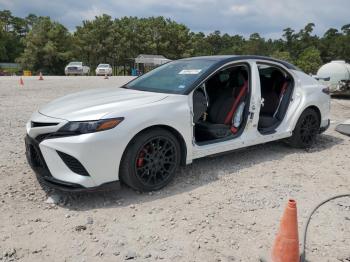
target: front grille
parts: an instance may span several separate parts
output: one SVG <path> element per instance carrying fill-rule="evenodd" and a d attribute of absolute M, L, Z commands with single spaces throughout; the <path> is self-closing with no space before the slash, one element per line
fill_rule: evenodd
<path fill-rule="evenodd" d="M 58 123 L 50 123 L 40 122 L 36 122 L 32 121 L 31 123 L 31 127 L 36 128 L 34 127 L 39 127 L 54 126 L 60 124 Z"/>
<path fill-rule="evenodd" d="M 47 133 L 45 134 L 41 134 L 35 137 L 35 140 L 39 143 L 40 143 L 44 140 L 48 138 L 49 136 L 53 134 L 54 133 Z"/>
<path fill-rule="evenodd" d="M 69 67 L 68 66 L 67 71 L 76 72 L 78 72 L 84 70 L 82 68 L 74 67 Z"/>
<path fill-rule="evenodd" d="M 40 174 L 40 176 L 44 177 L 51 176 L 51 175 L 48 169 L 44 158 L 40 150 L 39 145 L 36 140 L 35 140 L 27 135 L 25 139 L 26 151 L 26 155 L 28 162 L 35 172 Z"/>
<path fill-rule="evenodd" d="M 71 133 L 63 132 L 52 132 L 54 133 L 49 133 L 41 134 L 35 137 L 35 140 L 39 143 L 40 143 L 45 140 L 47 139 L 60 138 L 64 137 L 71 136 Z"/>
<path fill-rule="evenodd" d="M 90 176 L 89 174 L 82 164 L 75 158 L 65 153 L 58 151 L 57 152 L 58 154 L 70 170 L 77 174 L 84 176 Z"/>
<path fill-rule="evenodd" d="M 40 167 L 44 168 L 45 166 L 44 161 L 41 157 L 40 153 L 40 149 L 36 146 L 32 145 L 28 145 L 29 154 L 31 159 L 32 164 L 36 167 Z"/>

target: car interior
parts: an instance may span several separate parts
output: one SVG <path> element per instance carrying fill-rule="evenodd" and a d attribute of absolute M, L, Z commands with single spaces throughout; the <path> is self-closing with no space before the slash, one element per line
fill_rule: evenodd
<path fill-rule="evenodd" d="M 291 98 L 294 84 L 293 79 L 288 73 L 276 66 L 265 64 L 258 64 L 261 88 L 261 106 L 260 110 L 259 117 L 258 129 L 260 133 L 265 134 L 273 133 L 277 127 L 282 121 L 287 111 Z"/>
<path fill-rule="evenodd" d="M 239 136 L 242 132 L 248 115 L 249 97 L 250 90 L 249 85 L 249 73 L 248 66 L 244 65 L 234 66 L 223 69 L 216 73 L 194 91 L 193 96 L 193 114 L 194 130 L 196 143 L 201 144 L 213 141 L 231 139 Z"/>

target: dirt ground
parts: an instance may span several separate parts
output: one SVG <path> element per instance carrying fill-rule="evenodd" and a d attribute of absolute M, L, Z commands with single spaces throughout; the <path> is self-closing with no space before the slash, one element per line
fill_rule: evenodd
<path fill-rule="evenodd" d="M 49 193 L 59 204 L 48 203 L 51 199 L 39 185 L 25 158 L 24 148 L 25 124 L 33 111 L 43 104 L 59 96 L 85 89 L 120 85 L 130 78 L 114 77 L 107 80 L 102 77 L 46 77 L 43 82 L 34 77 L 24 77 L 24 87 L 19 86 L 19 77 L 0 77 L 0 86 L 0 261 L 123 261 L 127 259 L 134 261 L 257 261 L 260 256 L 268 257 L 282 212 L 289 197 L 296 199 L 298 204 L 299 232 L 300 237 L 307 215 L 317 203 L 335 194 L 350 193 L 350 138 L 333 131 L 336 124 L 350 118 L 350 99 L 332 99 L 331 128 L 319 137 L 315 146 L 309 151 L 292 149 L 281 141 L 252 147 L 224 155 L 197 160 L 193 164 L 181 169 L 173 182 L 163 190 L 147 194 L 141 194 L 124 187 L 111 192 L 77 194 Z M 316 213 L 310 225 L 307 254 L 308 261 L 350 261 L 350 199 L 344 198 L 328 203 Z"/>

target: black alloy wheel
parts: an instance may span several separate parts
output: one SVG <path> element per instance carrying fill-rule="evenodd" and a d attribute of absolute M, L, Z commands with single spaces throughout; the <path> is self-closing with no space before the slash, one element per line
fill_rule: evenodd
<path fill-rule="evenodd" d="M 175 170 L 177 161 L 176 147 L 173 141 L 164 137 L 156 137 L 148 141 L 142 146 L 137 155 L 135 162 L 135 171 L 137 176 L 141 183 L 148 187 L 152 187 L 157 186 L 161 184 L 168 179 Z"/>
<path fill-rule="evenodd" d="M 288 141 L 293 147 L 306 149 L 311 147 L 313 145 L 320 130 L 320 121 L 319 117 L 317 113 L 314 109 L 310 108 L 307 108 L 301 115 L 297 123 L 292 136 Z"/>
<path fill-rule="evenodd" d="M 310 146 L 312 145 L 318 132 L 319 132 L 319 127 L 318 120 L 314 115 L 310 114 L 311 115 L 306 115 L 302 122 L 301 126 L 300 127 L 300 138 L 303 143 L 304 144 Z"/>
<path fill-rule="evenodd" d="M 180 164 L 180 145 L 176 137 L 170 132 L 161 128 L 154 128 L 143 132 L 136 136 L 129 144 L 125 152 L 124 153 L 120 167 L 120 177 L 122 182 L 123 182 L 132 188 L 141 191 L 155 191 L 165 186 L 173 179 Z"/>

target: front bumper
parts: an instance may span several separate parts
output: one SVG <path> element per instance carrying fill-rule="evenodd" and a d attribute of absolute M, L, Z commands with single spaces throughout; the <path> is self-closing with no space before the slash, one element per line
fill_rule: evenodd
<path fill-rule="evenodd" d="M 83 73 L 83 70 L 75 70 L 69 69 L 71 70 L 65 70 L 65 74 L 68 75 L 83 75 L 84 71 Z"/>
<path fill-rule="evenodd" d="M 32 122 L 27 123 L 27 135 L 25 139 L 26 149 L 26 154 L 28 162 L 36 174 L 39 180 L 48 186 L 67 191 L 95 191 L 98 189 L 105 190 L 111 187 L 115 188 L 115 186 L 118 182 L 118 176 L 119 164 L 125 145 L 115 138 L 114 130 L 109 130 L 102 132 L 73 136 L 58 137 L 56 131 L 67 122 L 66 120 L 51 118 L 38 113 L 32 115 L 32 121 L 49 123 L 58 122 L 57 125 L 33 127 Z"/>
<path fill-rule="evenodd" d="M 26 157 L 28 162 L 31 167 L 35 173 L 39 181 L 48 186 L 59 189 L 64 190 L 74 191 L 84 189 L 84 187 L 78 184 L 68 182 L 59 180 L 53 177 L 47 165 L 39 147 L 39 142 L 28 135 L 25 137 Z"/>
<path fill-rule="evenodd" d="M 95 72 L 97 76 L 111 75 L 113 73 L 109 71 L 97 71 Z"/>
<path fill-rule="evenodd" d="M 75 192 L 90 192 L 112 190 L 114 190 L 120 187 L 119 181 L 116 181 L 104 183 L 98 186 L 86 187 L 79 184 L 60 180 L 54 177 L 51 173 L 41 152 L 38 140 L 34 139 L 27 135 L 25 138 L 26 153 L 26 157 L 29 164 L 35 173 L 37 178 L 40 183 L 45 185 L 51 188 L 62 191 Z"/>

